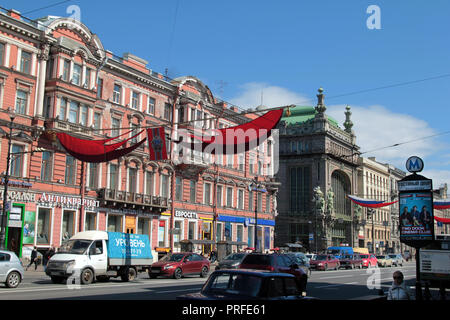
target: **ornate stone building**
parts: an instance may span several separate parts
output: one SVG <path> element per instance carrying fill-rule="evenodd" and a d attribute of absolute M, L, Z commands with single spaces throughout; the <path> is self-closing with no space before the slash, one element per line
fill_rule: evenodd
<path fill-rule="evenodd" d="M 346 108 L 346 119 L 343 130 L 336 121 L 326 114 L 323 89 L 319 88 L 317 107 L 296 106 L 286 111 L 279 125 L 280 133 L 280 147 L 278 179 L 281 185 L 278 195 L 278 215 L 276 219 L 275 236 L 275 244 L 282 247 L 287 243 L 293 243 L 298 242 L 311 251 L 321 251 L 332 245 L 347 244 L 351 246 L 358 246 L 357 234 L 359 218 L 354 213 L 353 205 L 346 195 L 357 193 L 357 161 L 359 153 L 359 148 L 356 144 L 356 137 L 352 129 L 350 106 Z"/>

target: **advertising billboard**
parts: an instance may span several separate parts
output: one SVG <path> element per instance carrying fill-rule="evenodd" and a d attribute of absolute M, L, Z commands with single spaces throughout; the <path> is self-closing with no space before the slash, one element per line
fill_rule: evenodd
<path fill-rule="evenodd" d="M 431 191 L 409 191 L 409 192 L 400 192 L 400 214 L 399 218 L 400 222 L 400 240 L 432 240 L 434 235 L 433 208 L 433 196 Z"/>

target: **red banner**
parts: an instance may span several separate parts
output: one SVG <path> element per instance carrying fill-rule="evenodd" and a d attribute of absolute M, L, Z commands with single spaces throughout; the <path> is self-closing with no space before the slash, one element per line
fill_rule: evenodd
<path fill-rule="evenodd" d="M 149 146 L 150 160 L 164 160 L 168 159 L 167 151 L 166 146 L 165 132 L 164 127 L 155 128 L 147 129 L 148 138 Z"/>

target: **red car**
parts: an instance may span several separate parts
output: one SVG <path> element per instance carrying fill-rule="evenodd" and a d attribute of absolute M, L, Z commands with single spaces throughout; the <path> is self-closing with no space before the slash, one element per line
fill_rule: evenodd
<path fill-rule="evenodd" d="M 334 256 L 329 254 L 318 254 L 315 258 L 314 260 L 310 260 L 310 267 L 313 271 L 314 269 L 318 270 L 322 270 L 326 271 L 330 269 L 338 270 L 340 266 L 339 260 Z"/>
<path fill-rule="evenodd" d="M 362 260 L 362 264 L 364 268 L 365 267 L 369 268 L 373 266 L 374 267 L 375 267 L 379 264 L 378 263 L 377 259 L 374 254 L 361 254 L 360 256 Z"/>
<path fill-rule="evenodd" d="M 207 277 L 210 267 L 210 261 L 202 256 L 198 254 L 187 252 L 182 252 L 180 253 L 175 253 L 164 256 L 162 259 L 152 264 L 149 270 L 149 274 L 150 278 L 154 279 L 158 276 L 167 276 L 172 277 L 176 279 L 180 279 L 183 275 L 192 274 L 197 274 L 201 277 Z"/>
<path fill-rule="evenodd" d="M 293 260 L 287 255 L 283 254 L 273 254 L 251 253 L 246 256 L 242 261 L 238 269 L 246 269 L 267 270 L 272 272 L 287 273 L 294 275 L 298 283 L 302 289 L 302 292 L 306 292 L 306 288 L 307 282 L 308 277 L 304 270 Z"/>

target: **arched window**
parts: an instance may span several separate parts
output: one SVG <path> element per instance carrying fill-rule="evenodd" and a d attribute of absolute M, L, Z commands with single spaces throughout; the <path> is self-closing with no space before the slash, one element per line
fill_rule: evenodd
<path fill-rule="evenodd" d="M 348 215 L 349 217 L 351 214 L 351 204 L 349 198 L 346 196 L 350 194 L 351 187 L 350 189 L 350 183 L 348 179 L 342 172 L 338 171 L 334 171 L 332 174 L 332 189 L 334 193 L 334 207 L 336 214 Z"/>

